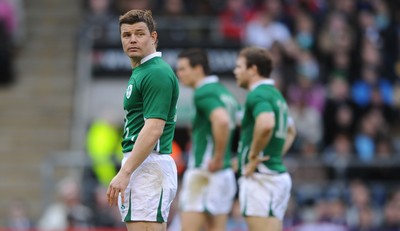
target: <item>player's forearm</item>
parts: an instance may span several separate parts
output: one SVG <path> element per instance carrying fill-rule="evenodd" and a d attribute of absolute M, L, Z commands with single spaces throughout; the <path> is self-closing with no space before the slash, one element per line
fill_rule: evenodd
<path fill-rule="evenodd" d="M 121 169 L 124 173 L 132 174 L 143 161 L 147 158 L 154 148 L 164 129 L 165 121 L 160 120 L 156 119 L 148 119 L 138 135 L 138 137 L 133 148 L 129 157 Z"/>
<path fill-rule="evenodd" d="M 294 125 L 288 127 L 288 131 L 286 139 L 284 144 L 283 153 L 281 154 L 285 155 L 292 145 L 295 139 L 297 133 Z"/>
<path fill-rule="evenodd" d="M 252 143 L 251 144 L 249 154 L 249 159 L 253 159 L 258 157 L 259 153 L 266 147 L 272 135 L 274 126 L 275 126 L 274 118 L 271 114 L 267 113 L 261 113 L 256 119 L 255 125 L 254 127 Z"/>
<path fill-rule="evenodd" d="M 267 146 L 268 142 L 269 141 L 272 134 L 272 130 L 268 130 L 260 128 L 255 128 L 253 135 L 253 139 L 251 145 L 251 147 L 249 153 L 249 159 L 253 159 L 258 157 L 259 153 L 263 151 L 263 149 Z"/>
<path fill-rule="evenodd" d="M 220 160 L 224 158 L 224 155 L 226 150 L 230 135 L 229 122 L 218 122 L 216 123 L 212 123 L 212 129 L 214 145 L 214 158 Z"/>
<path fill-rule="evenodd" d="M 214 146 L 214 158 L 218 160 L 224 159 L 223 158 L 226 150 L 230 135 L 230 130 L 229 126 L 230 120 L 229 114 L 227 112 L 224 108 L 217 108 L 211 113 L 210 118 L 211 123 L 212 131 Z"/>

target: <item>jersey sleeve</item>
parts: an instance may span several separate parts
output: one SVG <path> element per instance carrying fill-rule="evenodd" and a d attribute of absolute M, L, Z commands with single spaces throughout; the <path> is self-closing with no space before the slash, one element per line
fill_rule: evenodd
<path fill-rule="evenodd" d="M 196 96 L 195 100 L 196 106 L 196 110 L 199 111 L 208 118 L 209 118 L 213 110 L 220 107 L 224 107 L 224 105 L 222 101 L 215 95 L 205 95 L 201 96 Z"/>
<path fill-rule="evenodd" d="M 144 118 L 156 118 L 161 119 L 166 121 L 168 117 L 173 95 L 173 90 L 174 88 L 172 79 L 168 76 L 159 72 L 153 72 L 144 78 L 142 82 L 141 88 L 143 100 L 143 112 Z"/>
<path fill-rule="evenodd" d="M 273 108 L 270 102 L 263 97 L 255 95 L 254 95 L 251 100 L 253 110 L 252 111 L 253 117 L 256 118 L 260 113 L 267 112 L 273 112 Z"/>

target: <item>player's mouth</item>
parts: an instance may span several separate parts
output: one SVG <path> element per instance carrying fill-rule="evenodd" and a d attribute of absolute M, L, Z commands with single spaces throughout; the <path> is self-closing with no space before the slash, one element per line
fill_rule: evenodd
<path fill-rule="evenodd" d="M 140 49 L 136 47 L 132 47 L 127 49 L 129 50 L 127 51 L 132 52 L 136 52 Z"/>

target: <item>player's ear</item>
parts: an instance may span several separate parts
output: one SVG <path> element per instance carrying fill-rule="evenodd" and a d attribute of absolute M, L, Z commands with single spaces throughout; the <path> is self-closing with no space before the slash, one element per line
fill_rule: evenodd
<path fill-rule="evenodd" d="M 251 72 L 251 76 L 256 75 L 258 75 L 258 69 L 256 65 L 253 65 L 248 68 Z"/>
<path fill-rule="evenodd" d="M 158 43 L 158 35 L 156 31 L 154 31 L 152 32 L 151 33 L 152 42 L 156 47 Z"/>

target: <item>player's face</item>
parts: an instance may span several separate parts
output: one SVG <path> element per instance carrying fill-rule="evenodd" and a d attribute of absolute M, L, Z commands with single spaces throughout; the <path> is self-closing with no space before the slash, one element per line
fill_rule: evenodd
<path fill-rule="evenodd" d="M 249 85 L 249 81 L 250 77 L 248 71 L 248 69 L 246 65 L 246 59 L 243 57 L 239 56 L 236 61 L 236 66 L 234 70 L 234 73 L 237 81 L 237 85 L 240 87 L 247 89 Z"/>
<path fill-rule="evenodd" d="M 140 22 L 133 24 L 121 24 L 121 40 L 124 51 L 126 55 L 132 59 L 141 59 L 146 56 L 150 54 L 155 52 L 155 43 L 157 38 L 157 34 L 155 31 L 150 33 L 150 32 L 147 26 L 144 22 Z"/>
<path fill-rule="evenodd" d="M 194 87 L 195 85 L 195 69 L 191 66 L 188 58 L 179 58 L 177 62 L 177 75 L 182 84 L 189 87 Z"/>

